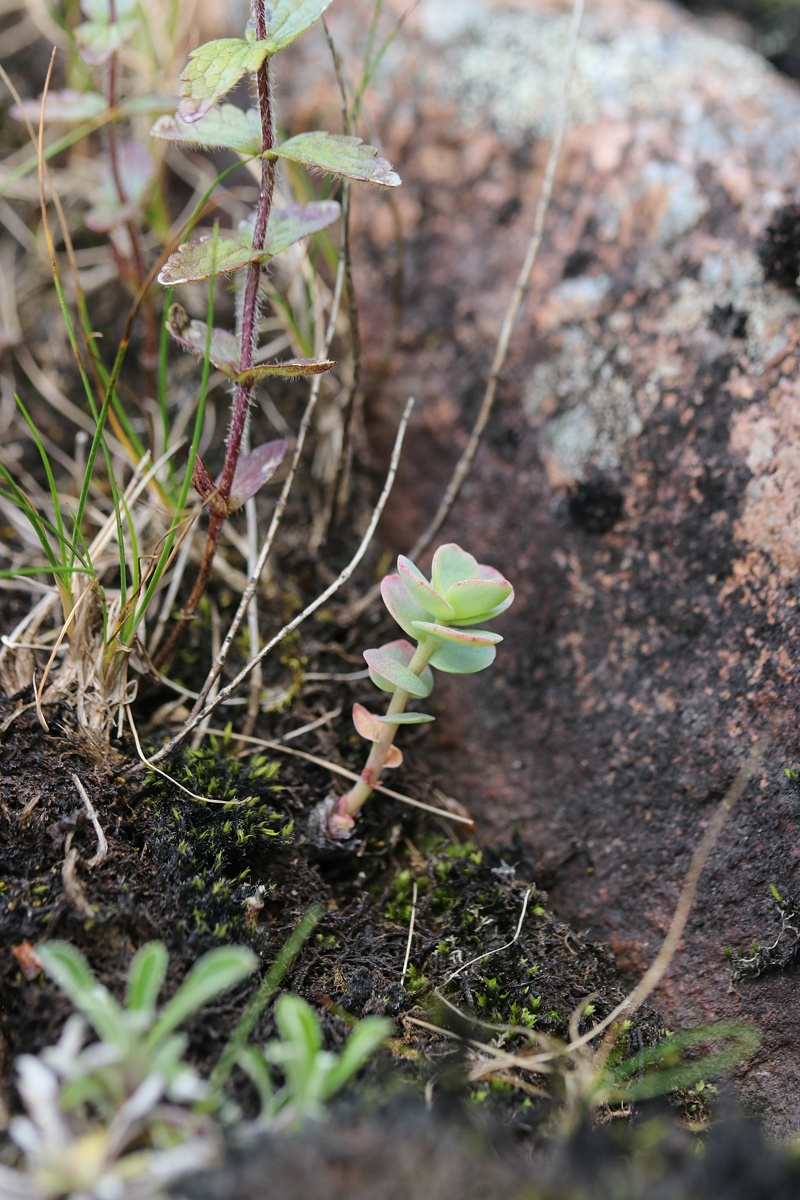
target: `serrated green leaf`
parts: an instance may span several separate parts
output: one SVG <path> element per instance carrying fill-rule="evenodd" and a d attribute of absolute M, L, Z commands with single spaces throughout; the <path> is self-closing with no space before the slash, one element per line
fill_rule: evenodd
<path fill-rule="evenodd" d="M 119 20 L 109 24 L 92 21 L 85 22 L 77 26 L 74 32 L 74 37 L 82 58 L 88 65 L 98 65 L 108 60 L 136 30 L 136 20 Z"/>
<path fill-rule="evenodd" d="M 321 17 L 332 0 L 276 0 L 267 19 L 267 42 L 270 54 L 275 54 L 282 50 Z"/>
<path fill-rule="evenodd" d="M 166 286 L 200 280 L 228 273 L 241 268 L 252 262 L 261 262 L 270 257 L 270 252 L 253 250 L 241 241 L 225 237 L 207 237 L 199 241 L 187 242 L 170 256 L 158 276 L 159 282 Z"/>
<path fill-rule="evenodd" d="M 417 712 L 406 712 L 389 715 L 378 716 L 376 720 L 382 724 L 395 726 L 402 725 L 410 725 L 433 722 L 435 718 L 428 714 Z"/>
<path fill-rule="evenodd" d="M 402 182 L 388 161 L 380 156 L 376 148 L 364 142 L 360 138 L 320 131 L 313 131 L 297 135 L 269 152 L 266 157 L 279 157 L 338 176 L 383 186 L 397 186 Z"/>
<path fill-rule="evenodd" d="M 234 986 L 254 971 L 259 961 L 255 954 L 245 947 L 229 946 L 211 950 L 195 963 L 176 992 L 164 1007 L 144 1043 L 147 1051 L 154 1051 L 159 1043 L 188 1017 L 211 999 Z"/>
<path fill-rule="evenodd" d="M 181 100 L 178 112 L 183 121 L 190 123 L 201 118 L 223 96 L 234 87 L 245 74 L 257 71 L 272 51 L 268 42 L 229 38 L 210 41 L 190 53 L 190 60 L 181 76 Z"/>
<path fill-rule="evenodd" d="M 116 1045 L 127 1042 L 124 1010 L 119 1006 L 110 993 L 97 979 L 83 954 L 69 943 L 54 940 L 37 945 L 37 951 L 47 973 L 65 994 L 79 1013 L 87 1020 L 100 1038 Z"/>
<path fill-rule="evenodd" d="M 73 89 L 47 92 L 44 115 L 45 123 L 66 123 L 86 121 L 105 113 L 108 107 L 105 97 L 95 92 L 79 92 Z M 28 119 L 38 121 L 41 114 L 42 101 L 40 96 L 37 100 L 26 100 L 20 105 L 14 104 L 9 111 L 14 120 Z"/>
<path fill-rule="evenodd" d="M 126 1008 L 134 1010 L 151 1012 L 155 1010 L 157 999 L 166 974 L 168 958 L 166 949 L 161 942 L 151 942 L 141 947 L 133 957 L 129 970 L 126 991 Z"/>
<path fill-rule="evenodd" d="M 199 320 L 190 320 L 185 310 L 179 304 L 172 304 L 166 322 L 168 331 L 176 342 L 201 356 L 205 356 L 207 343 L 209 347 L 209 360 L 227 377 L 235 381 L 239 369 L 240 361 L 240 346 L 237 338 L 230 332 L 213 327 L 209 340 L 207 323 Z"/>
<path fill-rule="evenodd" d="M 256 156 L 261 152 L 262 139 L 259 113 L 254 109 L 243 111 L 232 104 L 223 104 L 218 108 L 213 108 L 197 119 L 187 122 L 178 114 L 161 117 L 152 128 L 151 135 L 159 139 L 206 148 L 225 148 L 241 154 Z"/>
<path fill-rule="evenodd" d="M 442 645 L 435 650 L 430 659 L 431 666 L 446 673 L 463 674 L 479 672 L 491 665 L 496 655 L 495 646 L 471 646 L 449 643 Z"/>
<path fill-rule="evenodd" d="M 335 360 L 294 359 L 271 364 L 261 364 L 236 375 L 236 382 L 244 384 L 254 384 L 264 379 L 280 377 L 285 378 L 298 378 L 325 373 L 336 365 Z"/>

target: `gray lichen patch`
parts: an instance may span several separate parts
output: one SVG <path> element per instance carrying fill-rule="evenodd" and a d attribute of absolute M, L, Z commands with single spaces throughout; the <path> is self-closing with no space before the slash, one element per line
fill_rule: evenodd
<path fill-rule="evenodd" d="M 660 27 L 646 19 L 632 21 L 625 31 L 610 27 L 602 11 L 589 11 L 584 21 L 570 88 L 570 110 L 575 124 L 592 124 L 602 116 L 621 111 L 646 116 L 686 106 L 687 80 L 702 77 L 704 70 L 725 71 L 727 88 L 740 100 L 758 94 L 768 69 L 757 57 L 742 47 L 724 44 L 696 29 Z M 559 81 L 570 22 L 570 14 L 493 9 L 473 3 L 457 30 L 460 37 L 448 49 L 447 89 L 458 99 L 465 120 L 491 124 L 502 137 L 514 143 L 531 136 L 550 136 L 559 106 Z M 719 142 L 718 130 L 704 119 L 704 113 L 687 110 L 685 116 L 694 129 L 694 137 L 711 147 Z"/>

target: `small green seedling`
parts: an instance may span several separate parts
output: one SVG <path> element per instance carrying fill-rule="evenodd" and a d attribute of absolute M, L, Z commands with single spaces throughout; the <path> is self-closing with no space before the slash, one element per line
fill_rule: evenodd
<path fill-rule="evenodd" d="M 385 716 L 374 715 L 357 702 L 353 708 L 353 720 L 358 733 L 373 744 L 359 781 L 333 804 L 328 820 L 328 837 L 342 841 L 351 835 L 355 817 L 372 792 L 384 769 L 400 766 L 402 754 L 393 744 L 398 725 L 431 722 L 434 718 L 424 713 L 404 711 L 410 698 L 427 698 L 433 687 L 432 667 L 453 674 L 477 673 L 492 664 L 501 635 L 472 627 L 496 618 L 510 606 L 514 597 L 512 585 L 494 568 L 479 564 L 475 558 L 452 542 L 439 548 L 434 555 L 430 582 L 405 556 L 398 557 L 398 573 L 385 576 L 380 589 L 388 611 L 415 644 L 403 638 L 363 652 L 373 684 L 393 695 Z"/>

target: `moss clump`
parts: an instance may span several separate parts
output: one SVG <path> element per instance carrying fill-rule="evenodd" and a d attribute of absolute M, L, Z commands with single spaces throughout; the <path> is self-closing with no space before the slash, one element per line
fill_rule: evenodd
<path fill-rule="evenodd" d="M 172 769 L 173 780 L 206 800 L 190 800 L 169 780 L 154 774 L 146 781 L 147 799 L 160 834 L 147 851 L 180 896 L 178 911 L 192 916 L 183 918 L 186 933 L 202 934 L 218 940 L 247 936 L 256 924 L 257 914 L 274 885 L 269 881 L 269 858 L 290 843 L 294 823 L 274 807 L 274 798 L 282 791 L 276 781 L 278 766 L 261 754 L 244 761 L 230 754 L 228 737 L 212 738 L 201 748 L 187 751 Z"/>

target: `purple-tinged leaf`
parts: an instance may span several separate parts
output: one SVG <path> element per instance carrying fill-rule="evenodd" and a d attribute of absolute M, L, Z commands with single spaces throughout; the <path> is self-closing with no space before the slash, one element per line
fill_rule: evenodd
<path fill-rule="evenodd" d="M 152 128 L 151 135 L 160 139 L 205 148 L 225 148 L 241 154 L 255 156 L 260 153 L 262 144 L 261 124 L 258 112 L 254 109 L 243 111 L 232 104 L 223 104 L 218 108 L 214 108 L 192 121 L 185 121 L 179 114 L 161 117 Z"/>
<path fill-rule="evenodd" d="M 82 58 L 88 65 L 98 65 L 105 62 L 135 33 L 137 26 L 136 20 L 127 19 L 116 21 L 110 24 L 92 21 L 84 22 L 76 27 L 74 33 L 75 40 Z"/>
<path fill-rule="evenodd" d="M 236 382 L 244 384 L 255 384 L 264 379 L 279 377 L 290 378 L 297 378 L 325 373 L 336 365 L 335 360 L 294 359 L 276 363 L 259 365 L 236 375 Z"/>
<path fill-rule="evenodd" d="M 415 565 L 406 556 L 400 555 L 397 560 L 398 570 L 403 583 L 416 601 L 426 609 L 428 614 L 441 621 L 449 621 L 457 615 L 454 609 L 431 585 Z"/>
<path fill-rule="evenodd" d="M 269 252 L 253 250 L 237 239 L 212 236 L 184 244 L 170 256 L 158 276 L 159 282 L 167 286 L 219 276 L 241 268 L 252 262 L 260 262 L 270 257 Z"/>
<path fill-rule="evenodd" d="M 489 631 L 479 630 L 478 631 L 455 628 L 425 621 L 413 622 L 419 638 L 426 635 L 438 641 L 459 644 L 467 646 L 492 646 L 503 640 L 501 635 Z"/>
<path fill-rule="evenodd" d="M 483 612 L 487 612 L 497 607 L 505 601 L 513 591 L 512 585 L 506 580 L 471 579 L 458 582 L 446 591 L 445 598 L 453 608 L 458 619 L 464 620 Z"/>
<path fill-rule="evenodd" d="M 283 208 L 273 208 L 269 220 L 265 242 L 265 248 L 270 256 L 274 256 L 292 244 L 326 228 L 338 219 L 341 207 L 334 201 L 317 201 L 305 205 L 293 204 Z M 248 235 L 252 240 L 252 231 Z"/>
<path fill-rule="evenodd" d="M 326 10 L 332 0 L 274 0 L 267 21 L 267 42 L 270 54 L 274 54 L 285 48 L 316 21 Z"/>
<path fill-rule="evenodd" d="M 411 594 L 399 574 L 389 574 L 381 582 L 381 593 L 383 601 L 392 617 L 409 637 L 417 638 L 413 624 L 417 620 L 426 621 L 430 614 Z"/>
<path fill-rule="evenodd" d="M 256 495 L 261 488 L 274 474 L 286 453 L 287 445 L 285 439 L 278 439 L 259 446 L 240 455 L 235 473 L 229 501 L 229 511 L 232 512 L 241 507 L 252 497 Z"/>
<path fill-rule="evenodd" d="M 425 668 L 419 677 L 407 668 L 416 649 L 403 639 L 383 645 L 380 649 L 366 650 L 363 656 L 370 670 L 370 677 L 375 685 L 385 691 L 394 692 L 398 687 L 412 695 L 423 698 L 430 694 L 433 686 L 433 676 L 429 669 Z"/>
<path fill-rule="evenodd" d="M 181 100 L 178 111 L 181 119 L 188 123 L 198 120 L 224 95 L 234 87 L 245 74 L 257 71 L 272 51 L 268 42 L 242 39 L 226 38 L 211 41 L 191 52 L 189 62 L 181 76 Z"/>
<path fill-rule="evenodd" d="M 114 0 L 113 11 L 109 0 L 81 0 L 80 8 L 83 14 L 88 21 L 96 22 L 102 24 L 108 24 L 124 18 L 131 18 L 135 16 L 138 0 Z"/>
<path fill-rule="evenodd" d="M 432 722 L 436 719 L 428 714 L 417 712 L 406 712 L 376 717 L 375 719 L 382 724 L 395 726 L 402 725 L 411 725 Z"/>
<path fill-rule="evenodd" d="M 471 646 L 451 644 L 444 644 L 436 649 L 431 657 L 430 662 L 432 666 L 446 673 L 463 674 L 478 672 L 490 666 L 494 660 L 496 653 L 495 646 Z"/>
<path fill-rule="evenodd" d="M 86 226 L 96 232 L 108 232 L 135 218 L 139 212 L 141 202 L 153 178 L 155 166 L 146 148 L 137 142 L 124 141 L 117 144 L 117 156 L 118 176 L 125 197 L 124 201 L 119 198 L 116 183 L 109 164 L 104 165 L 100 197 L 85 216 Z"/>
<path fill-rule="evenodd" d="M 44 116 L 46 124 L 81 122 L 97 117 L 106 112 L 108 108 L 106 98 L 99 93 L 91 92 L 82 93 L 71 88 L 47 93 Z M 11 116 L 17 120 L 29 119 L 38 123 L 42 108 L 41 97 L 35 100 L 27 100 L 20 105 L 14 104 L 10 110 Z"/>
<path fill-rule="evenodd" d="M 218 328 L 212 328 L 209 342 L 207 323 L 199 320 L 192 320 L 180 304 L 173 304 L 170 308 L 166 324 L 169 333 L 179 344 L 203 357 L 205 356 L 207 343 L 209 348 L 209 360 L 227 377 L 234 381 L 239 371 L 240 355 L 240 346 L 237 338 L 229 332 Z"/>
<path fill-rule="evenodd" d="M 386 159 L 380 156 L 376 148 L 364 142 L 361 138 L 319 131 L 310 131 L 295 136 L 268 152 L 268 157 L 280 157 L 326 173 L 363 182 L 392 187 L 400 185 L 401 180 Z"/>
<path fill-rule="evenodd" d="M 377 742 L 384 731 L 378 717 L 372 714 L 362 705 L 354 703 L 352 713 L 354 726 L 361 737 L 371 742 Z"/>
<path fill-rule="evenodd" d="M 454 543 L 449 543 L 438 548 L 433 557 L 431 583 L 443 596 L 450 587 L 464 579 L 480 579 L 479 566 L 476 559 Z"/>

